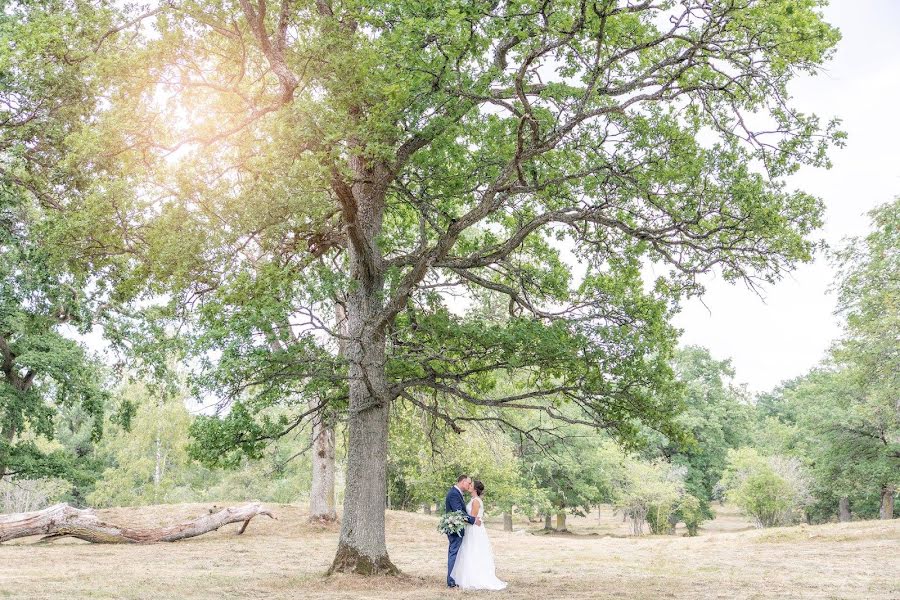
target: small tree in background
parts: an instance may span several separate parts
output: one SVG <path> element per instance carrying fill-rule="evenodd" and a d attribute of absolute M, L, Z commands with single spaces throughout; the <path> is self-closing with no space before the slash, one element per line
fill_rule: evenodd
<path fill-rule="evenodd" d="M 674 419 L 686 434 L 682 439 L 671 439 L 654 431 L 647 431 L 648 447 L 642 454 L 649 459 L 661 456 L 673 464 L 684 468 L 685 491 L 700 502 L 700 509 L 706 519 L 714 517 L 708 504 L 713 498 L 713 492 L 726 466 L 728 450 L 745 445 L 749 440 L 750 425 L 752 421 L 752 407 L 745 399 L 746 393 L 731 383 L 734 372 L 729 360 L 716 360 L 705 347 L 690 346 L 677 350 L 672 362 L 676 375 L 683 386 L 683 410 Z"/>
<path fill-rule="evenodd" d="M 704 509 L 703 502 L 695 496 L 688 494 L 684 494 L 678 501 L 674 514 L 674 519 L 670 517 L 670 523 L 684 522 L 689 536 L 697 536 L 699 531 L 699 527 L 706 518 L 706 512 Z"/>
<path fill-rule="evenodd" d="M 729 451 L 727 468 L 723 480 L 728 500 L 735 503 L 744 513 L 754 519 L 758 527 L 768 527 L 791 524 L 796 521 L 809 501 L 806 476 L 797 460 L 778 456 L 766 457 L 759 454 L 754 448 L 742 449 Z"/>
<path fill-rule="evenodd" d="M 545 493 L 548 510 L 545 514 L 548 520 L 555 513 L 557 531 L 567 531 L 566 518 L 568 514 L 583 515 L 596 505 L 611 499 L 613 475 L 620 454 L 614 443 L 584 428 L 574 426 L 555 430 L 552 434 L 533 439 L 521 439 L 519 445 L 525 471 Z"/>
<path fill-rule="evenodd" d="M 132 430 L 126 430 L 116 423 L 109 423 L 107 434 L 97 448 L 98 461 L 106 466 L 87 498 L 89 504 L 96 506 L 133 506 L 179 502 L 260 500 L 269 502 L 292 503 L 307 499 L 310 493 L 309 429 L 299 429 L 294 436 L 283 436 L 262 450 L 259 456 L 251 460 L 237 452 L 222 455 L 212 466 L 205 465 L 191 457 L 190 427 L 197 418 L 190 415 L 185 405 L 183 390 L 178 390 L 177 382 L 171 386 L 177 393 L 166 395 L 141 383 L 128 384 L 116 390 L 113 394 L 135 406 Z"/>
<path fill-rule="evenodd" d="M 618 510 L 622 510 L 632 522 L 632 532 L 636 535 L 642 535 L 645 523 L 653 534 L 667 533 L 670 527 L 670 517 L 676 509 L 679 500 L 684 493 L 684 469 L 675 468 L 662 461 L 652 462 L 626 456 L 614 494 L 614 504 Z"/>

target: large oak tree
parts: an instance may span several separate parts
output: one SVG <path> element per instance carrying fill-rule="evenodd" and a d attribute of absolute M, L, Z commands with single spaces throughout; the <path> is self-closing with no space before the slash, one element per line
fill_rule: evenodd
<path fill-rule="evenodd" d="M 83 234 L 85 257 L 101 246 L 121 301 L 163 296 L 170 303 L 152 312 L 179 322 L 178 338 L 197 359 L 202 385 L 219 393 L 231 412 L 197 432 L 213 453 L 236 448 L 251 452 L 322 407 L 343 412 L 348 428 L 347 483 L 339 548 L 332 569 L 365 573 L 395 572 L 386 550 L 384 525 L 385 467 L 391 403 L 408 402 L 450 428 L 485 419 L 513 427 L 510 411 L 536 409 L 551 419 L 605 428 L 624 438 L 638 430 L 637 420 L 666 431 L 674 392 L 668 361 L 677 335 L 667 320 L 683 296 L 702 291 L 696 276 L 709 272 L 752 285 L 777 279 L 815 248 L 809 234 L 820 224 L 820 201 L 785 186 L 784 177 L 803 165 L 826 166 L 825 150 L 841 133 L 791 105 L 787 84 L 799 73 L 814 73 L 829 56 L 839 34 L 822 21 L 817 0 L 475 1 L 191 0 L 164 4 L 107 74 L 109 93 L 102 120 L 83 143 L 110 177 L 98 180 Z M 484 295 L 505 298 L 508 319 L 489 320 L 463 314 L 469 302 Z M 295 421 L 267 420 L 265 407 L 287 403 L 298 404 Z M 528 382 L 524 389 L 507 394 L 494 384 L 514 370 Z M 655 281 L 642 275 L 655 264 Z"/>

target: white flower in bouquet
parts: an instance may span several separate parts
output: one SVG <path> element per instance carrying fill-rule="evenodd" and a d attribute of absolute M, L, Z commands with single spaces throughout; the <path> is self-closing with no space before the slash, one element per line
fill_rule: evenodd
<path fill-rule="evenodd" d="M 443 514 L 439 521 L 437 529 L 442 533 L 447 534 L 459 534 L 465 527 L 468 523 L 466 516 L 466 514 L 460 511 L 453 511 Z"/>

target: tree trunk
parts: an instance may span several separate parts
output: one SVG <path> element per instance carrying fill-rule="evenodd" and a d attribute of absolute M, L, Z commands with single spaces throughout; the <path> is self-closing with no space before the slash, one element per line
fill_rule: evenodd
<path fill-rule="evenodd" d="M 340 572 L 352 572 L 362 574 L 398 574 L 397 570 L 388 557 L 385 538 L 386 464 L 389 408 L 386 399 L 376 397 L 368 391 L 367 386 L 386 396 L 386 384 L 384 378 L 384 341 L 382 337 L 376 344 L 349 344 L 364 352 L 360 364 L 350 360 L 350 407 L 348 421 L 347 477 L 343 518 L 338 550 L 329 573 Z"/>
<path fill-rule="evenodd" d="M 337 520 L 335 500 L 335 431 L 326 414 L 322 413 L 316 416 L 313 421 L 312 432 L 312 477 L 310 495 L 310 513 L 309 520 L 319 522 L 333 522 Z"/>
<path fill-rule="evenodd" d="M 545 519 L 544 530 L 552 530 L 552 518 L 548 513 L 546 516 L 545 514 Z"/>
<path fill-rule="evenodd" d="M 312 473 L 310 495 L 310 521 L 328 523 L 337 521 L 335 497 L 335 432 L 333 420 L 326 409 L 315 416 L 312 422 L 311 440 L 312 452 Z M 337 302 L 335 306 L 335 330 L 342 335 L 347 334 L 347 320 L 343 304 Z M 346 356 L 346 341 L 338 338 L 338 352 L 340 356 Z M 310 402 L 310 409 L 314 408 L 314 403 Z"/>
<path fill-rule="evenodd" d="M 163 469 L 163 458 L 161 434 L 162 420 L 162 400 L 157 398 L 156 407 L 156 415 L 155 450 L 155 461 L 153 479 L 153 493 L 154 503 L 160 503 L 160 495 L 159 495 Z"/>
<path fill-rule="evenodd" d="M 252 518 L 258 515 L 274 516 L 257 502 L 237 507 L 229 507 L 199 517 L 191 521 L 174 526 L 144 529 L 134 529 L 101 522 L 90 509 L 77 509 L 65 504 L 57 504 L 39 511 L 0 515 L 0 542 L 36 535 L 44 535 L 41 541 L 66 537 L 73 537 L 95 543 L 142 543 L 171 542 L 201 535 L 216 530 L 225 525 L 232 523 L 244 522 L 237 534 L 243 533 Z"/>
<path fill-rule="evenodd" d="M 430 502 L 426 502 L 423 507 L 424 511 L 425 514 L 430 515 L 432 514 L 432 511 Z"/>
<path fill-rule="evenodd" d="M 839 499 L 839 522 L 849 522 L 851 519 L 851 515 L 849 503 L 849 498 L 845 496 Z"/>
<path fill-rule="evenodd" d="M 667 523 L 668 521 L 668 528 L 667 535 L 676 535 L 676 532 L 678 520 L 677 515 L 673 514 L 668 517 Z"/>
<path fill-rule="evenodd" d="M 8 448 L 12 446 L 16 431 L 15 427 L 11 424 L 5 423 L 0 433 L 7 443 L 0 445 L 0 481 L 2 481 L 6 474 L 7 463 L 9 459 L 8 452 L 3 448 Z"/>
<path fill-rule="evenodd" d="M 442 514 L 444 511 L 441 502 L 436 502 L 435 505 L 435 513 L 438 514 Z"/>
<path fill-rule="evenodd" d="M 386 341 L 384 329 L 378 322 L 384 288 L 384 277 L 381 271 L 381 259 L 376 239 L 380 232 L 384 204 L 383 195 L 373 194 L 369 188 L 374 177 L 361 162 L 363 158 L 352 158 L 351 162 L 359 180 L 352 187 L 352 198 L 343 187 L 341 201 L 353 205 L 345 209 L 348 218 L 350 273 L 353 283 L 346 294 L 347 338 L 345 346 L 348 365 L 349 389 L 347 473 L 343 519 L 337 553 L 328 573 L 350 572 L 368 575 L 400 573 L 388 557 L 385 536 L 385 500 L 387 492 L 386 472 L 390 399 L 385 369 Z"/>
<path fill-rule="evenodd" d="M 512 516 L 511 512 L 508 511 L 503 513 L 504 525 L 504 531 L 511 532 L 513 531 L 513 525 Z"/>
<path fill-rule="evenodd" d="M 557 513 L 557 525 L 556 530 L 562 532 L 567 532 L 566 523 L 566 515 L 565 511 L 561 511 Z"/>
<path fill-rule="evenodd" d="M 602 508 L 599 504 L 597 507 L 597 510 L 598 522 L 601 522 L 602 520 Z"/>
<path fill-rule="evenodd" d="M 881 493 L 881 497 L 880 518 L 883 520 L 888 520 L 893 518 L 894 506 L 894 496 L 896 489 L 894 485 L 887 485 L 882 488 Z"/>
<path fill-rule="evenodd" d="M 153 480 L 154 490 L 154 499 L 158 501 L 159 489 L 162 477 L 162 450 L 161 437 L 159 427 L 157 427 L 155 442 L 155 464 Z"/>
<path fill-rule="evenodd" d="M 30 389 L 34 379 L 33 375 L 24 379 L 18 375 L 18 370 L 13 363 L 14 357 L 8 347 L 5 337 L 0 336 L 0 342 L 2 346 L 3 362 L 0 368 L 4 375 L 4 379 L 8 385 L 21 394 L 27 393 Z M 17 433 L 17 429 L 12 419 L 7 419 L 0 430 L 0 433 L 7 443 L 0 446 L 0 481 L 6 476 L 9 459 L 9 452 Z"/>

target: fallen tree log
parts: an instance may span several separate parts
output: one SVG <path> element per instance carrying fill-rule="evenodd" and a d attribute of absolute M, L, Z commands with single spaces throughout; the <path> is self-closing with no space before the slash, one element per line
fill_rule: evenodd
<path fill-rule="evenodd" d="M 218 529 L 227 524 L 244 522 L 237 534 L 243 534 L 253 516 L 261 515 L 276 518 L 259 503 L 254 503 L 212 511 L 191 521 L 166 527 L 140 529 L 121 526 L 100 521 L 91 509 L 78 509 L 62 503 L 38 511 L 0 515 L 0 543 L 19 538 L 40 535 L 44 536 L 40 541 L 47 541 L 65 537 L 73 537 L 94 543 L 141 543 L 172 542 L 201 535 Z"/>

